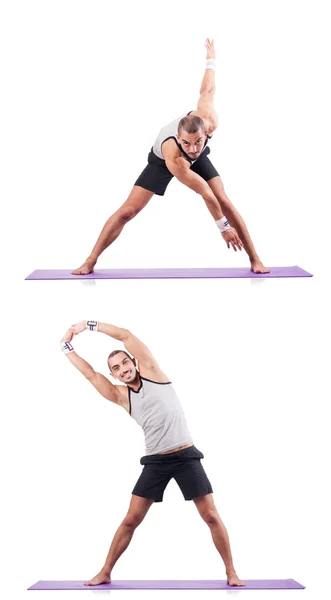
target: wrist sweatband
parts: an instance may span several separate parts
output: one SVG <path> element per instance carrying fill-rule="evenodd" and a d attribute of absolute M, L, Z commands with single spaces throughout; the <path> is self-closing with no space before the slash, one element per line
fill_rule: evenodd
<path fill-rule="evenodd" d="M 231 227 L 228 221 L 225 216 L 220 219 L 216 221 L 215 222 L 221 233 L 231 229 Z"/>
<path fill-rule="evenodd" d="M 86 321 L 86 329 L 90 330 L 91 331 L 98 331 L 98 322 L 96 321 L 88 320 L 90 321 Z"/>
<path fill-rule="evenodd" d="M 216 59 L 212 58 L 208 58 L 206 61 L 206 69 L 213 69 L 215 72 L 216 68 Z"/>
<path fill-rule="evenodd" d="M 62 352 L 65 354 L 67 354 L 74 351 L 74 349 L 70 341 L 65 341 L 60 343 Z"/>

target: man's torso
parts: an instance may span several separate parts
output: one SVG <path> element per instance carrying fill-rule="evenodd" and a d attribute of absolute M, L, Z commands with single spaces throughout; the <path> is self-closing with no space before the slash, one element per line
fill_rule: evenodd
<path fill-rule="evenodd" d="M 130 415 L 130 407 L 131 409 L 130 400 L 129 387 L 125 385 L 120 385 L 122 386 L 117 386 L 119 393 L 120 391 L 120 396 L 121 399 L 118 405 L 122 406 Z M 194 445 L 194 442 L 191 442 L 184 445 L 179 446 L 165 452 L 160 452 L 160 454 L 168 454 L 179 451 L 186 448 Z M 169 382 L 163 381 L 165 380 L 163 372 L 159 377 L 153 377 L 157 380 L 159 379 L 162 381 L 154 381 L 161 385 Z"/>

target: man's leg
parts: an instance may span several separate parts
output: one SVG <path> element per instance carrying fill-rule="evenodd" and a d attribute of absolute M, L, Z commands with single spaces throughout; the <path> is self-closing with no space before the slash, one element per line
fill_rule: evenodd
<path fill-rule="evenodd" d="M 128 546 L 132 538 L 134 531 L 144 518 L 154 500 L 144 498 L 134 495 L 132 495 L 128 513 L 117 530 L 112 542 L 104 565 L 99 574 L 84 584 L 90 586 L 111 582 L 111 572 L 118 559 Z"/>
<path fill-rule="evenodd" d="M 92 272 L 99 256 L 120 234 L 125 224 L 138 214 L 147 204 L 152 197 L 154 193 L 139 186 L 134 186 L 128 198 L 120 208 L 107 220 L 90 255 L 81 267 L 73 271 L 73 274 L 87 274 Z"/>
<path fill-rule="evenodd" d="M 218 513 L 214 503 L 212 494 L 206 494 L 208 495 L 192 498 L 202 518 L 206 522 L 210 529 L 213 541 L 224 562 L 227 576 L 228 584 L 234 586 L 241 586 L 246 585 L 238 577 L 234 568 L 228 535 L 225 527 Z"/>
<path fill-rule="evenodd" d="M 270 272 L 269 269 L 265 268 L 256 251 L 246 226 L 241 216 L 229 199 L 226 194 L 224 188 L 221 178 L 218 176 L 210 179 L 207 182 L 220 204 L 222 211 L 232 227 L 234 227 L 243 243 L 245 249 L 249 257 L 251 264 L 251 270 L 257 273 L 266 273 Z"/>

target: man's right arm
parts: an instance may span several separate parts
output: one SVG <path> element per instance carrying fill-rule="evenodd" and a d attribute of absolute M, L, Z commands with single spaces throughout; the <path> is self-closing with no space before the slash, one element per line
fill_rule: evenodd
<path fill-rule="evenodd" d="M 190 163 L 181 154 L 174 140 L 170 139 L 162 143 L 162 153 L 164 157 L 167 168 L 179 181 L 202 196 L 209 211 L 215 220 L 227 245 L 228 248 L 232 247 L 235 251 L 242 248 L 242 243 L 235 229 L 229 225 L 222 211 L 221 206 L 208 183 L 196 173 L 190 169 Z"/>
<path fill-rule="evenodd" d="M 115 386 L 103 375 L 95 371 L 89 363 L 76 353 L 72 345 L 73 332 L 69 329 L 61 340 L 61 348 L 70 362 L 78 369 L 95 388 L 104 398 L 117 404 L 119 404 L 121 399 L 120 393 L 117 388 L 120 386 Z"/>
<path fill-rule="evenodd" d="M 208 207 L 208 208 L 215 220 L 219 220 L 224 216 L 219 203 L 207 182 L 200 176 L 190 169 L 190 164 L 184 157 L 175 155 L 171 147 L 164 147 L 169 142 L 165 142 L 162 147 L 162 151 L 168 170 L 182 183 L 202 196 Z"/>

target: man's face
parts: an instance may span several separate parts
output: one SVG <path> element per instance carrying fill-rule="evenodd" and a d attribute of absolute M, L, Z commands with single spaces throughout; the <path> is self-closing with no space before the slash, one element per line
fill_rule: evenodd
<path fill-rule="evenodd" d="M 137 374 L 137 370 L 134 363 L 132 359 L 127 356 L 124 352 L 120 352 L 108 360 L 110 361 L 108 362 L 111 374 L 113 377 L 126 384 L 133 382 L 136 378 Z"/>
<path fill-rule="evenodd" d="M 195 133 L 191 134 L 187 133 L 182 127 L 177 137 L 180 144 L 185 152 L 192 160 L 196 160 L 200 155 L 203 149 L 204 145 L 207 135 L 200 129 Z"/>

